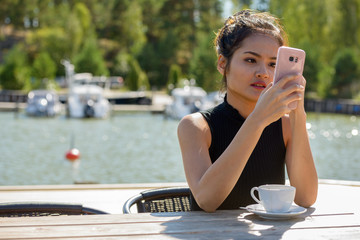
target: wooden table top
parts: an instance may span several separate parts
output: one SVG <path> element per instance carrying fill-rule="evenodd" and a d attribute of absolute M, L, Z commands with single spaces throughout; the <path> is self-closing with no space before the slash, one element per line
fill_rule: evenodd
<path fill-rule="evenodd" d="M 260 237 L 272 239 L 360 239 L 360 215 L 352 212 L 341 212 L 317 213 L 316 209 L 310 207 L 307 212 L 296 218 L 284 220 L 266 220 L 244 210 L 224 210 L 213 213 L 197 212 L 165 213 L 118 214 L 75 216 L 59 216 L 16 218 L 0 218 L 0 239 L 256 239 Z"/>
<path fill-rule="evenodd" d="M 360 186 L 321 184 L 318 199 L 314 206 L 296 218 L 284 220 L 267 220 L 245 210 L 238 210 L 216 211 L 215 213 L 195 212 L 167 213 L 116 214 L 98 215 L 68 216 L 31 217 L 13 218 L 0 218 L 0 240 L 5 239 L 161 239 L 272 239 L 360 239 Z"/>

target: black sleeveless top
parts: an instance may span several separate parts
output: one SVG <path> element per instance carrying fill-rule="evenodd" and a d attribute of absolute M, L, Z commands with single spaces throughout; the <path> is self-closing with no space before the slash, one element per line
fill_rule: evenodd
<path fill-rule="evenodd" d="M 285 184 L 285 156 L 286 150 L 283 138 L 281 119 L 277 120 L 265 128 L 243 171 L 239 179 L 231 192 L 218 209 L 236 209 L 240 207 L 244 207 L 250 204 L 257 203 L 250 197 L 250 191 L 252 187 L 267 184 Z M 209 150 L 212 163 L 214 163 L 225 150 L 233 139 L 245 120 L 232 106 L 228 104 L 225 97 L 224 102 L 214 108 L 200 112 L 206 120 L 210 128 L 212 141 Z M 191 210 L 201 210 L 191 193 Z"/>

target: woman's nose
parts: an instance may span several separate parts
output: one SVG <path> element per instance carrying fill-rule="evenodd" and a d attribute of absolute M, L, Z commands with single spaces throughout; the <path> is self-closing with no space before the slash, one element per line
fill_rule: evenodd
<path fill-rule="evenodd" d="M 259 78 L 266 79 L 270 77 L 269 74 L 269 73 L 268 69 L 264 66 L 259 66 L 259 68 L 256 73 L 256 77 Z"/>

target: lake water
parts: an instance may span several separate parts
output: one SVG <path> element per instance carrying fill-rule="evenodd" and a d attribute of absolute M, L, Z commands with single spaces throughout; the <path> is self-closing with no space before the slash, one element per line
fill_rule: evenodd
<path fill-rule="evenodd" d="M 70 184 L 77 182 L 108 183 L 178 182 L 185 181 L 180 151 L 176 134 L 178 121 L 166 119 L 161 114 L 141 113 L 115 113 L 111 118 L 103 120 L 87 119 L 69 119 L 62 116 L 55 118 L 31 118 L 22 113 L 16 114 L 9 112 L 1 112 L 0 117 L 1 134 L 0 155 L 0 185 Z M 353 180 L 360 180 L 360 117 L 343 115 L 313 114 L 309 113 L 307 125 L 312 149 L 319 177 L 326 179 Z M 70 148 L 72 136 L 74 136 L 75 147 L 79 149 L 81 153 L 79 165 L 73 164 L 65 159 L 65 153 Z"/>

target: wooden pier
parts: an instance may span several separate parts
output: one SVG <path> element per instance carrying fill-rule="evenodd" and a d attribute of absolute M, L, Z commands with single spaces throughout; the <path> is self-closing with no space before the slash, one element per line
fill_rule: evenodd
<path fill-rule="evenodd" d="M 111 107 L 112 111 L 117 112 L 149 112 L 155 114 L 160 114 L 164 113 L 165 109 L 165 105 L 155 104 L 157 105 L 151 104 L 153 105 L 145 105 L 125 104 L 118 104 L 116 105 L 111 105 Z M 23 111 L 26 107 L 26 103 L 1 102 L 0 103 L 0 111 L 9 112 L 18 112 Z M 65 109 L 65 105 L 61 108 Z"/>
<path fill-rule="evenodd" d="M 163 105 L 136 105 L 122 104 L 118 104 L 116 105 L 112 105 L 112 110 L 116 112 L 150 112 L 155 114 L 158 113 L 162 114 L 165 110 L 165 106 Z"/>
<path fill-rule="evenodd" d="M 134 96 L 129 93 L 124 93 L 124 99 L 128 99 L 126 100 L 117 102 L 113 100 L 109 99 L 112 104 L 113 111 L 127 111 L 134 112 L 143 111 L 155 113 L 163 113 L 165 110 L 165 106 L 171 102 L 171 97 L 164 93 L 158 93 L 152 93 L 150 98 L 146 98 L 152 103 L 146 104 L 137 104 L 135 100 L 129 100 L 132 96 L 135 99 L 142 100 L 138 95 Z M 307 112 L 326 113 L 333 113 L 353 115 L 360 115 L 360 101 L 358 101 L 347 99 L 305 99 L 305 109 Z M 0 111 L 19 111 L 25 109 L 27 96 L 18 92 L 18 91 L 8 93 L 8 91 L 0 91 Z M 110 97 L 114 97 L 114 95 L 109 95 Z M 64 95 L 61 96 L 64 98 Z"/>
<path fill-rule="evenodd" d="M 116 112 L 140 112 L 163 113 L 167 104 L 171 102 L 171 97 L 163 93 L 152 93 L 151 98 L 147 97 L 146 96 L 147 104 L 140 104 L 146 98 L 142 95 L 140 96 L 139 94 L 135 95 L 130 93 L 125 93 L 121 95 L 118 94 L 109 95 L 112 110 Z M 22 94 L 18 91 L 14 92 L 12 91 L 8 93 L 8 91 L 0 91 L 0 111 L 6 111 L 17 112 L 22 111 L 26 108 L 27 104 L 27 95 Z M 124 99 L 121 101 L 119 100 L 118 102 L 114 101 L 116 95 L 119 99 Z M 63 109 L 65 109 L 65 103 L 63 103 Z M 60 96 L 64 99 L 64 94 Z M 124 97 L 119 97 L 120 95 Z"/>
<path fill-rule="evenodd" d="M 327 99 L 323 100 L 317 99 L 305 99 L 305 109 L 307 112 L 328 113 L 350 114 L 351 115 L 360 115 L 360 102 L 352 100 L 342 99 Z"/>
<path fill-rule="evenodd" d="M 0 111 L 4 111 L 17 112 L 26 108 L 26 103 L 22 102 L 0 102 Z"/>

